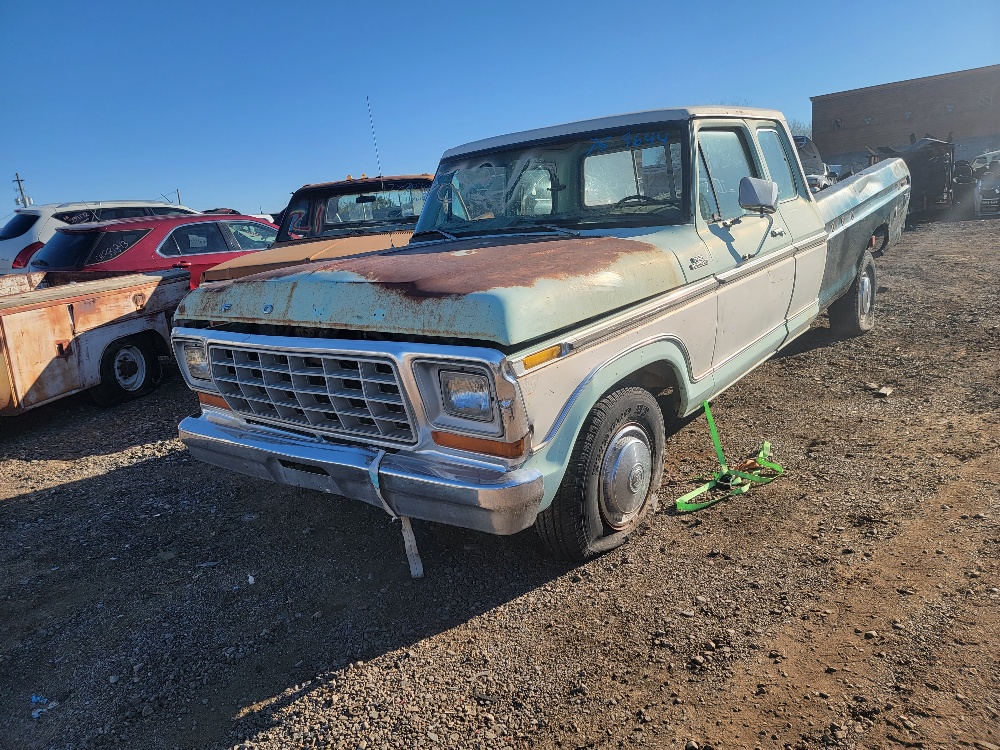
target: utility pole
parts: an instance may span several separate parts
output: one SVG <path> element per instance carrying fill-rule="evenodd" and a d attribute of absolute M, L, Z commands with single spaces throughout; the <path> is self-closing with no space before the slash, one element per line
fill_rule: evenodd
<path fill-rule="evenodd" d="M 17 184 L 21 199 L 14 201 L 23 207 L 29 207 L 32 203 L 30 198 L 26 193 L 23 185 L 25 181 L 21 178 L 16 171 L 14 182 Z"/>

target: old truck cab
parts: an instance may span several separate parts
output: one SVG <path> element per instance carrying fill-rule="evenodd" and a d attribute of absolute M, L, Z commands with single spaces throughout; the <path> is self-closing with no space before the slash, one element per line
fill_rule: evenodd
<path fill-rule="evenodd" d="M 699 107 L 620 115 L 491 138 L 445 152 L 410 244 L 381 252 L 278 270 L 194 291 L 179 308 L 172 342 L 188 384 L 200 394 L 202 414 L 182 421 L 179 434 L 195 458 L 265 479 L 336 493 L 384 508 L 390 513 L 508 535 L 534 524 L 552 551 L 576 561 L 620 545 L 654 507 L 664 462 L 665 416 L 690 414 L 771 356 L 829 308 L 832 326 L 846 335 L 862 334 L 874 325 L 876 278 L 871 249 L 882 249 L 899 237 L 906 212 L 909 177 L 901 160 L 886 161 L 817 196 L 811 195 L 782 115 L 772 110 Z"/>
<path fill-rule="evenodd" d="M 431 174 L 348 178 L 342 181 L 304 185 L 294 193 L 283 216 L 276 241 L 267 250 L 255 254 L 254 258 L 242 257 L 218 265 L 202 273 L 202 282 L 236 279 L 256 273 L 308 262 L 332 259 L 404 245 L 410 239 L 432 182 Z"/>

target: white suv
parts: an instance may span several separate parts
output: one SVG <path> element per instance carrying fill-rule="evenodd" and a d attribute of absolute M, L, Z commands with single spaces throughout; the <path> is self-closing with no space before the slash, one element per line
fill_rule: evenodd
<path fill-rule="evenodd" d="M 55 233 L 59 227 L 90 222 L 144 216 L 170 214 L 198 214 L 195 210 L 182 206 L 161 201 L 106 201 L 35 205 L 17 210 L 13 217 L 0 230 L 0 274 L 26 272 L 30 259 Z"/>

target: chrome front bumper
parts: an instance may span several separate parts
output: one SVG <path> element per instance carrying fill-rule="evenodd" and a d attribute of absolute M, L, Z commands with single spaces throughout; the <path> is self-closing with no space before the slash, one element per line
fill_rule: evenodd
<path fill-rule="evenodd" d="M 197 460 L 263 479 L 344 496 L 383 508 L 378 491 L 397 515 L 443 523 L 500 535 L 513 534 L 533 524 L 543 496 L 543 476 L 537 469 L 523 468 L 506 473 L 455 463 L 433 462 L 403 453 L 385 453 L 378 467 L 379 492 L 372 483 L 369 468 L 380 452 L 376 449 L 303 437 L 266 427 L 250 426 L 226 412 L 212 410 L 211 416 L 187 417 L 179 426 L 179 437 Z"/>

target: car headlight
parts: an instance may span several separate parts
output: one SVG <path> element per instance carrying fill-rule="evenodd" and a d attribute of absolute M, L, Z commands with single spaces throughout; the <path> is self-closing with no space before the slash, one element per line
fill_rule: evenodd
<path fill-rule="evenodd" d="M 493 417 L 492 401 L 489 380 L 484 375 L 442 370 L 439 375 L 443 407 L 446 412 L 452 416 L 486 422 L 492 421 Z"/>
<path fill-rule="evenodd" d="M 191 378 L 199 380 L 211 380 L 211 369 L 207 354 L 203 345 L 194 343 L 185 343 L 183 346 L 183 352 L 185 364 L 188 372 Z"/>

